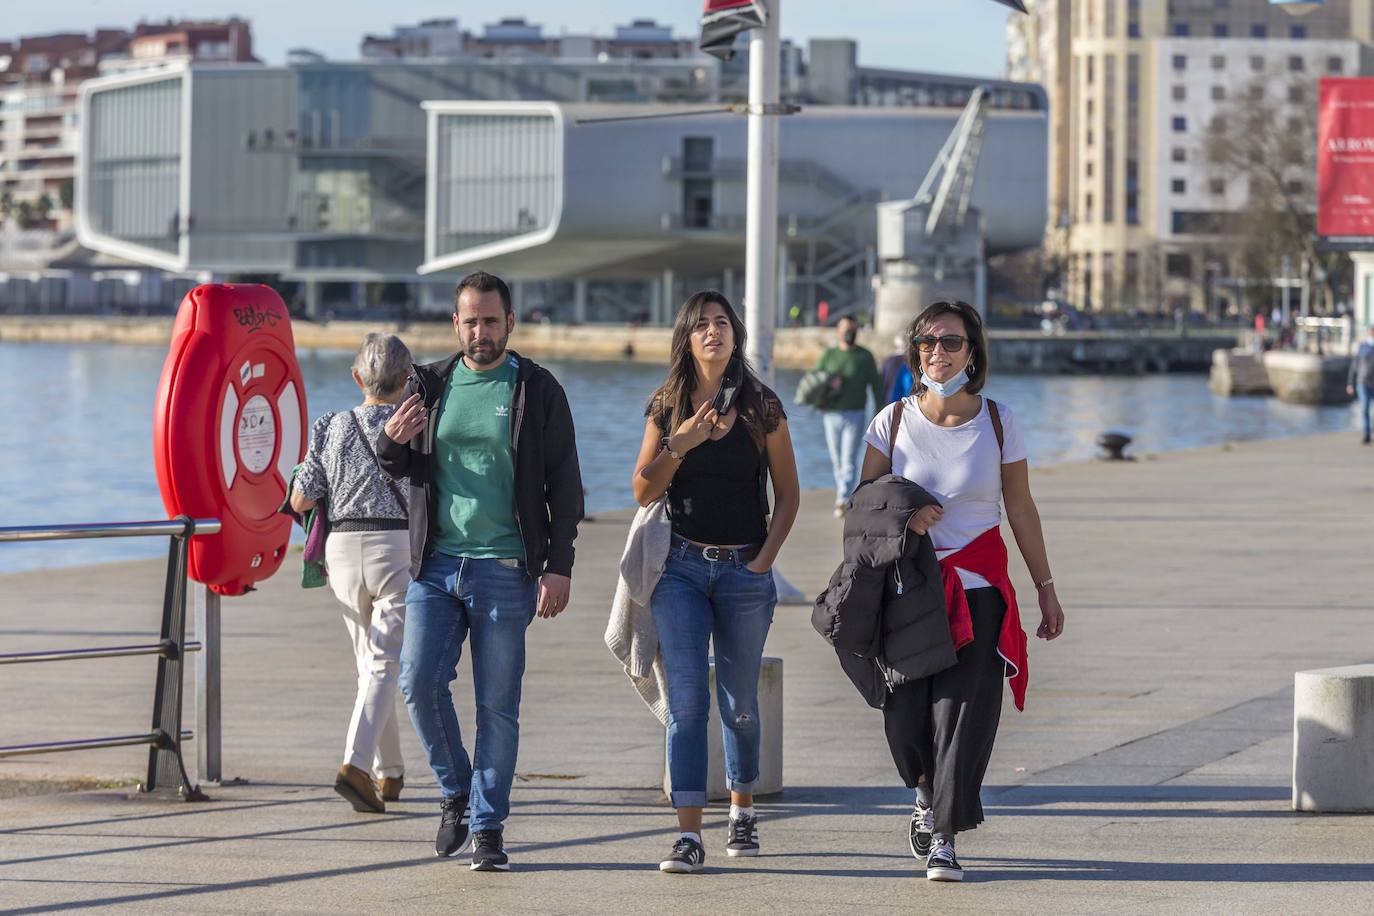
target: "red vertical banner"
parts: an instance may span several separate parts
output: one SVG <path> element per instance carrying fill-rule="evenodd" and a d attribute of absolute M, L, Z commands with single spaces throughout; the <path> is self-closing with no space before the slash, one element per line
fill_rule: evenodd
<path fill-rule="evenodd" d="M 1317 139 L 1317 169 L 1318 235 L 1330 237 L 1374 237 L 1374 78 L 1325 78 L 1321 80 Z"/>

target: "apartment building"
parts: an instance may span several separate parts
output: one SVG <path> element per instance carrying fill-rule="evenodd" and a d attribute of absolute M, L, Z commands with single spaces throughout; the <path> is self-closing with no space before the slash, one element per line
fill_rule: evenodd
<path fill-rule="evenodd" d="M 1294 124 L 1315 105 L 1321 76 L 1366 74 L 1374 63 L 1374 1 L 1328 0 L 1323 3 L 1275 3 L 1265 0 L 1035 0 L 1028 23 L 1009 23 L 1008 73 L 1043 84 L 1050 98 L 1050 110 L 1064 117 L 1051 132 L 1052 194 L 1050 233 L 1062 239 L 1063 293 L 1074 304 L 1094 309 L 1223 311 L 1246 281 L 1228 260 L 1227 238 L 1249 193 L 1243 177 L 1218 175 L 1203 152 L 1211 124 L 1237 94 L 1253 92 L 1257 82 L 1269 96 L 1277 126 Z"/>
<path fill-rule="evenodd" d="M 508 17 L 486 25 L 478 32 L 464 31 L 456 18 L 426 20 L 415 26 L 397 26 L 389 36 L 366 35 L 361 43 L 360 54 L 364 59 L 467 58 L 500 58 L 530 56 L 579 59 L 631 59 L 640 60 L 693 58 L 698 56 L 693 37 L 675 37 L 671 27 L 658 24 L 654 19 L 637 19 L 625 25 L 615 27 L 611 35 L 546 35 L 542 26 L 520 17 Z"/>

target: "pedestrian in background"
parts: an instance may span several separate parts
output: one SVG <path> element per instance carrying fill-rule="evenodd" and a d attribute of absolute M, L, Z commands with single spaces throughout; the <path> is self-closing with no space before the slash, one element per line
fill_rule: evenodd
<path fill-rule="evenodd" d="M 294 478 L 290 506 L 298 512 L 327 511 L 330 527 L 324 550 L 329 585 L 342 605 L 356 661 L 357 691 L 344 747 L 344 760 L 336 776 L 335 790 L 361 812 L 383 812 L 387 801 L 398 800 L 403 784 L 404 766 L 400 746 L 396 705 L 410 563 L 406 493 L 377 465 L 376 442 L 402 395 L 413 358 L 404 343 L 393 335 L 368 333 L 356 356 L 351 375 L 363 394 L 362 404 L 352 410 L 326 414 L 314 423 L 306 456 Z"/>
<path fill-rule="evenodd" d="M 880 409 L 886 403 L 880 374 L 872 352 L 857 344 L 858 323 L 852 316 L 845 316 L 836 323 L 837 344 L 823 351 L 814 369 L 826 372 L 833 393 L 821 410 L 827 446 L 832 465 L 836 490 L 834 510 L 835 517 L 843 517 L 846 504 L 857 482 L 863 432 L 871 413 L 866 407 L 869 391 L 873 398 L 873 411 Z"/>
<path fill-rule="evenodd" d="M 1359 398 L 1363 432 L 1362 443 L 1368 445 L 1371 441 L 1371 403 L 1374 399 L 1374 324 L 1368 328 L 1368 335 L 1358 346 L 1352 357 L 1348 378 L 1347 394 Z"/>
<path fill-rule="evenodd" d="M 708 764 L 709 657 L 714 647 L 716 681 L 731 802 L 726 855 L 758 856 L 760 848 L 752 791 L 760 772 L 760 727 L 757 694 L 764 645 L 778 597 L 771 568 L 795 518 L 801 500 L 795 459 L 782 403 L 755 375 L 744 357 L 747 331 L 728 301 L 716 291 L 694 293 L 679 310 L 674 329 L 668 377 L 651 397 L 632 486 L 636 501 L 643 507 L 666 495 L 672 531 L 667 562 L 649 601 L 663 663 L 668 699 L 667 751 L 672 797 L 681 833 L 659 870 L 668 873 L 696 873 L 703 869 L 702 812 L 707 800 Z M 767 503 L 767 481 L 771 476 L 776 503 L 770 515 Z"/>

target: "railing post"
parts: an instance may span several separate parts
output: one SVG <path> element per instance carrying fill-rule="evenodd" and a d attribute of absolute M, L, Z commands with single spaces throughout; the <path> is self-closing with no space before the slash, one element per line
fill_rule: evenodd
<path fill-rule="evenodd" d="M 196 658 L 196 706 L 197 774 L 199 782 L 217 784 L 222 781 L 221 754 L 221 597 L 206 585 L 196 584 L 195 590 L 196 635 L 202 647 Z"/>
<path fill-rule="evenodd" d="M 182 798 L 199 800 L 205 797 L 188 779 L 180 749 L 183 703 L 182 678 L 185 655 L 185 622 L 189 543 L 195 528 L 194 519 L 180 515 L 176 521 L 184 523 L 183 531 L 170 537 L 160 640 L 173 642 L 177 651 L 159 657 L 152 720 L 152 732 L 157 737 L 149 751 L 147 777 L 143 787 L 145 792 L 165 791 L 175 786 Z"/>

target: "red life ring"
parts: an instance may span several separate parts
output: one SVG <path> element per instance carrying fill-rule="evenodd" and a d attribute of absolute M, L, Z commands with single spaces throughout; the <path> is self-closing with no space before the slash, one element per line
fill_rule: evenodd
<path fill-rule="evenodd" d="M 191 540 L 189 575 L 222 595 L 241 595 L 279 569 L 289 542 L 291 520 L 277 512 L 285 497 L 291 470 L 304 456 L 308 432 L 304 383 L 295 354 L 289 314 L 279 295 L 267 285 L 201 285 L 186 293 L 176 316 L 169 353 L 160 379 L 154 419 L 154 458 L 160 492 L 168 514 L 221 519 L 221 532 Z"/>

